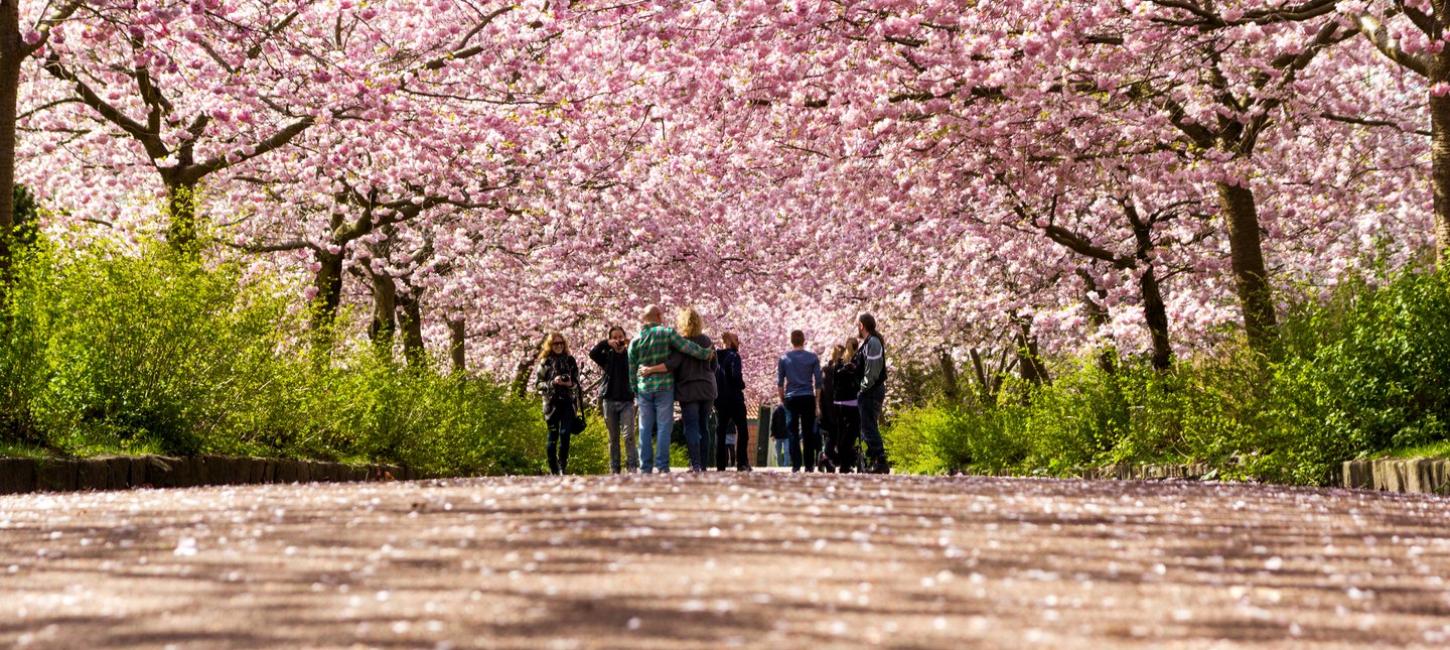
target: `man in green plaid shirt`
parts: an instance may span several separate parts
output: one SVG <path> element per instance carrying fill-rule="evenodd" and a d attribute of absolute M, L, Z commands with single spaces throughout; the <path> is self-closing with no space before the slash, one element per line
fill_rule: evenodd
<path fill-rule="evenodd" d="M 669 447 L 673 423 L 674 381 L 670 372 L 651 372 L 641 375 L 639 369 L 663 364 L 674 349 L 702 360 L 709 359 L 714 353 L 680 336 L 674 329 L 663 326 L 660 308 L 650 304 L 641 315 L 642 329 L 628 347 L 629 377 L 636 390 L 637 411 L 639 424 L 640 471 L 647 474 L 651 472 L 650 457 L 654 459 L 653 468 L 662 473 L 669 473 Z M 651 431 L 654 435 L 653 453 L 651 449 Z"/>

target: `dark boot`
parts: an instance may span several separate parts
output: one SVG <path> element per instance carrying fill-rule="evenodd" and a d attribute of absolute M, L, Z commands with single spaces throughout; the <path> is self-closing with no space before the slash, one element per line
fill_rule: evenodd
<path fill-rule="evenodd" d="M 878 456 L 871 458 L 868 462 L 868 472 L 875 474 L 890 474 L 890 467 L 888 461 L 884 456 Z"/>

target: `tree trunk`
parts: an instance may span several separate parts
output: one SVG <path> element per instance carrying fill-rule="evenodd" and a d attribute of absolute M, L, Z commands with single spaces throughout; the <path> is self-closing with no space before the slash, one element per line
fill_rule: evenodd
<path fill-rule="evenodd" d="M 450 334 L 449 352 L 451 361 L 451 372 L 455 374 L 462 374 L 466 371 L 465 324 L 464 318 L 460 317 L 456 319 L 449 319 L 447 322 Z"/>
<path fill-rule="evenodd" d="M 190 253 L 197 252 L 198 228 L 196 210 L 196 198 L 197 186 L 196 182 L 167 181 L 168 242 L 173 249 L 179 252 Z"/>
<path fill-rule="evenodd" d="M 1081 299 L 1087 318 L 1090 333 L 1096 337 L 1099 331 L 1108 324 L 1110 316 L 1107 308 L 1103 304 L 1104 294 L 1098 287 L 1088 269 L 1079 267 L 1076 274 L 1084 281 L 1084 288 Z M 1104 345 L 1097 353 L 1097 364 L 1100 370 L 1106 373 L 1111 374 L 1115 372 L 1117 354 L 1112 345 Z"/>
<path fill-rule="evenodd" d="M 938 359 L 943 375 L 945 397 L 952 401 L 957 401 L 960 396 L 956 367 L 954 362 L 951 356 L 945 348 L 938 351 Z"/>
<path fill-rule="evenodd" d="M 536 352 L 532 346 L 526 347 L 523 355 L 517 366 L 513 384 L 514 391 L 517 397 L 522 398 L 527 395 L 530 374 L 533 368 Z"/>
<path fill-rule="evenodd" d="M 397 309 L 397 292 L 394 278 L 385 274 L 371 274 L 373 298 L 373 313 L 368 332 L 377 354 L 383 359 L 391 363 L 393 340 L 397 327 L 396 315 Z"/>
<path fill-rule="evenodd" d="M 1166 310 L 1154 267 L 1147 264 L 1140 277 L 1140 289 L 1144 315 L 1150 332 L 1152 343 L 1152 365 L 1155 370 L 1163 371 L 1171 368 L 1172 352 L 1170 343 Z"/>
<path fill-rule="evenodd" d="M 11 262 L 11 239 L 15 218 L 14 190 L 17 140 L 17 111 L 20 74 L 24 47 L 19 29 L 18 0 L 0 0 L 0 278 L 7 277 Z M 3 297 L 3 287 L 0 287 L 0 297 Z"/>
<path fill-rule="evenodd" d="M 401 328 L 403 343 L 404 357 L 409 367 L 419 370 L 427 366 L 427 356 L 424 341 L 421 331 L 421 313 L 420 300 L 416 290 L 412 292 L 399 294 L 397 298 L 401 314 L 399 321 Z"/>
<path fill-rule="evenodd" d="M 1431 152 L 1434 222 L 1434 229 L 1437 264 L 1443 266 L 1450 253 L 1450 96 L 1437 96 L 1431 95 L 1429 100 L 1431 117 L 1432 139 L 1432 148 Z"/>
<path fill-rule="evenodd" d="M 1277 321 L 1261 245 L 1259 224 L 1254 193 L 1249 189 L 1219 182 L 1217 186 L 1222 211 L 1227 219 L 1231 252 L 1231 264 L 1248 342 L 1252 350 L 1271 358 L 1275 357 L 1277 345 Z"/>
<path fill-rule="evenodd" d="M 317 250 L 316 254 L 321 266 L 314 275 L 313 284 L 318 293 L 313 300 L 310 327 L 318 342 L 330 347 L 332 329 L 340 303 L 343 280 L 342 276 L 344 253 L 333 255 L 324 250 Z"/>
<path fill-rule="evenodd" d="M 970 351 L 970 355 L 973 365 L 974 372 L 978 383 L 981 400 L 984 405 L 989 405 L 995 402 L 993 393 L 990 385 L 988 376 L 979 352 L 977 348 L 973 347 Z"/>
<path fill-rule="evenodd" d="M 1020 375 L 1022 379 L 1035 385 L 1040 385 L 1051 381 L 1047 370 L 1038 353 L 1038 342 L 1036 336 L 1031 333 L 1031 319 L 1014 315 L 1012 319 L 1017 325 L 1019 330 L 1015 337 L 1016 341 Z"/>

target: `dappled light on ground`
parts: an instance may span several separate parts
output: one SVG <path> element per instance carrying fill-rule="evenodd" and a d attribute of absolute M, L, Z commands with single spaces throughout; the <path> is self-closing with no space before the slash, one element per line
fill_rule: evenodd
<path fill-rule="evenodd" d="M 1450 572 L 1450 501 L 1426 497 L 1236 485 L 714 473 L 663 477 L 509 478 L 382 484 L 283 485 L 3 497 L 0 507 L 0 646 L 73 647 L 180 644 L 187 647 L 377 647 L 641 648 L 800 647 L 1205 647 L 1218 640 L 1245 646 L 1442 646 L 1450 641 L 1450 594 L 1442 577 Z"/>

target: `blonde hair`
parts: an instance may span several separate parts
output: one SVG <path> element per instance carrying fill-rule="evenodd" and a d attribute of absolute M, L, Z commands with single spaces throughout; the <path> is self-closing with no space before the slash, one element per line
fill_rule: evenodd
<path fill-rule="evenodd" d="M 676 321 L 676 328 L 680 335 L 687 338 L 698 336 L 703 332 L 703 319 L 693 307 L 684 307 L 678 313 Z"/>
<path fill-rule="evenodd" d="M 552 344 L 556 339 L 564 344 L 564 350 L 561 354 L 569 354 L 568 345 L 567 341 L 560 331 L 552 331 L 546 335 L 540 347 L 538 358 L 542 360 L 548 357 L 551 353 Z"/>
<path fill-rule="evenodd" d="M 832 347 L 829 362 L 833 364 L 839 362 L 841 362 L 845 354 L 846 349 L 844 345 L 838 344 Z"/>
<path fill-rule="evenodd" d="M 850 355 L 854 354 L 859 347 L 859 343 L 855 337 L 849 337 L 842 343 L 842 361 L 845 362 Z"/>

